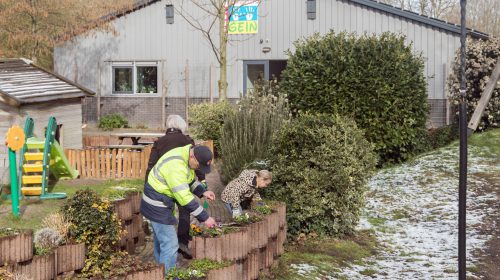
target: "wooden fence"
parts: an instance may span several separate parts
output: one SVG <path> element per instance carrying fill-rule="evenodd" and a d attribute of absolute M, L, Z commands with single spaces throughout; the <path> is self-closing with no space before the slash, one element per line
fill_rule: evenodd
<path fill-rule="evenodd" d="M 147 168 L 152 146 L 150 145 L 141 150 L 100 148 L 70 149 L 65 149 L 65 153 L 71 166 L 79 172 L 81 178 L 106 179 L 145 178 L 145 173 Z M 200 145 L 204 145 L 208 147 L 213 151 L 213 140 L 208 140 L 196 144 Z"/>
<path fill-rule="evenodd" d="M 68 149 L 64 151 L 69 161 L 70 165 L 74 167 L 79 173 L 81 178 L 111 179 L 118 178 L 144 178 L 148 163 L 149 158 L 151 151 L 151 146 L 148 146 L 140 151 L 124 149 L 110 149 L 90 148 L 81 150 L 75 149 Z"/>

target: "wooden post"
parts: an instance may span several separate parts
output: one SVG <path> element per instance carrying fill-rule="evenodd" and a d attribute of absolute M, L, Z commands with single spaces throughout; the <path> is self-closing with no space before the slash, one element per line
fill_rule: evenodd
<path fill-rule="evenodd" d="M 117 158 L 117 168 L 116 177 L 118 178 L 122 178 L 123 174 L 122 162 L 123 160 L 122 149 L 118 149 Z"/>
<path fill-rule="evenodd" d="M 161 105 L 162 123 L 161 125 L 162 129 L 166 129 L 166 106 L 165 101 L 166 91 L 169 89 L 165 86 L 164 85 L 164 61 L 162 61 L 161 64 L 161 83 L 162 87 L 161 92 Z"/>
<path fill-rule="evenodd" d="M 185 119 L 187 123 L 188 121 L 188 116 L 189 96 L 189 62 L 190 61 L 186 60 L 185 73 L 185 104 L 186 117 Z"/>
<path fill-rule="evenodd" d="M 481 118 L 488 103 L 491 98 L 492 93 L 496 86 L 498 80 L 500 76 L 500 58 L 496 61 L 496 65 L 484 90 L 479 101 L 472 117 L 468 125 L 469 131 L 469 135 L 472 131 L 476 130 Z"/>
<path fill-rule="evenodd" d="M 214 88 L 213 82 L 213 78 L 212 74 L 213 66 L 214 65 L 210 64 L 209 69 L 209 91 L 210 103 L 213 103 L 213 86 Z"/>
<path fill-rule="evenodd" d="M 97 99 L 97 120 L 99 123 L 100 119 L 100 115 L 101 111 L 100 106 L 101 102 L 100 97 L 101 99 L 101 72 L 100 61 L 98 64 L 98 76 L 99 74 L 98 81 Z"/>

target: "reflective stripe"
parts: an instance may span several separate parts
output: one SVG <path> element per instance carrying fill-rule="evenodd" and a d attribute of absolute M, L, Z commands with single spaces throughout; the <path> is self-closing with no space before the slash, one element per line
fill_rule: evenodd
<path fill-rule="evenodd" d="M 142 198 L 145 202 L 153 206 L 159 207 L 168 208 L 164 203 L 160 201 L 154 200 L 150 198 L 143 193 Z"/>
<path fill-rule="evenodd" d="M 172 192 L 175 193 L 180 191 L 189 189 L 189 188 L 188 184 L 183 184 L 178 186 L 177 186 L 171 189 Z"/>
<path fill-rule="evenodd" d="M 203 212 L 203 208 L 200 206 L 198 206 L 198 208 L 192 212 L 190 213 L 194 216 L 197 216 Z"/>
<path fill-rule="evenodd" d="M 165 179 L 160 175 L 158 169 L 155 168 L 153 171 L 153 173 L 156 179 L 160 181 L 162 184 L 167 185 L 167 183 Z"/>
<path fill-rule="evenodd" d="M 160 175 L 159 170 L 163 165 L 172 160 L 177 159 L 184 161 L 184 159 L 180 156 L 172 156 L 166 158 L 160 163 L 155 165 L 153 172 L 153 173 L 157 180 L 158 180 L 163 184 L 168 186 L 168 185 L 165 179 Z M 189 169 L 189 166 L 188 167 Z"/>
<path fill-rule="evenodd" d="M 190 187 L 191 192 L 195 190 L 195 189 L 200 185 L 202 184 L 198 181 L 195 181 Z"/>

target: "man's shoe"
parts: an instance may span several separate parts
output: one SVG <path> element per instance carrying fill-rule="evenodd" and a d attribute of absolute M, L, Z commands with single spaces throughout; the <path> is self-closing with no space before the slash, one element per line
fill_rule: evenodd
<path fill-rule="evenodd" d="M 178 252 L 182 254 L 184 258 L 188 259 L 192 259 L 192 254 L 190 249 L 186 244 L 180 243 L 179 244 Z"/>

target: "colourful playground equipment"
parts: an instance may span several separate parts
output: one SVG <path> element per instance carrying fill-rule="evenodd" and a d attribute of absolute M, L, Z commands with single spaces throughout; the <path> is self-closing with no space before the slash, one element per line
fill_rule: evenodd
<path fill-rule="evenodd" d="M 17 181 L 16 162 L 16 151 L 21 149 L 25 143 L 25 135 L 22 129 L 17 126 L 12 126 L 8 131 L 6 135 L 5 143 L 9 149 L 9 162 L 10 166 L 11 186 L 11 194 L 13 214 L 17 217 L 19 216 L 19 195 L 17 187 L 18 179 Z"/>
<path fill-rule="evenodd" d="M 50 116 L 45 135 L 45 139 L 38 139 L 33 135 L 34 123 L 33 118 L 29 117 L 25 120 L 24 132 L 25 142 L 22 146 L 17 173 L 15 171 L 15 151 L 14 154 L 14 162 L 10 161 L 11 168 L 11 190 L 13 203 L 14 205 L 15 193 L 20 197 L 37 196 L 41 199 L 55 199 L 66 198 L 66 193 L 49 193 L 48 190 L 49 173 L 52 173 L 57 179 L 68 178 L 74 179 L 78 177 L 78 171 L 71 167 L 61 148 L 55 138 L 57 126 L 56 119 Z M 14 176 L 12 171 L 14 165 Z"/>

